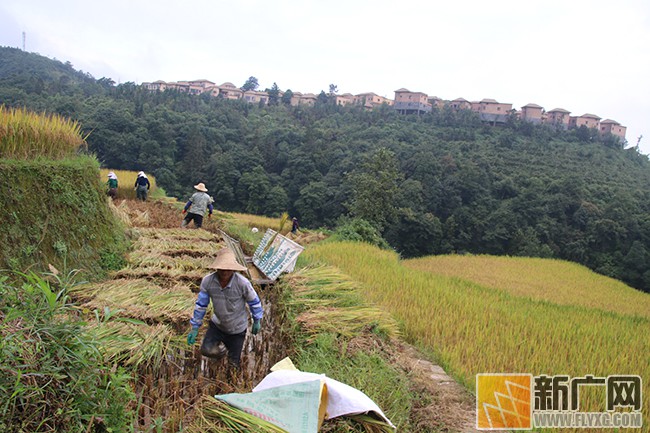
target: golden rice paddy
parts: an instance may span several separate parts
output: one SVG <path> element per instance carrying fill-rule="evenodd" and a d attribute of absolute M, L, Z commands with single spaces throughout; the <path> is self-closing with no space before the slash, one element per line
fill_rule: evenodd
<path fill-rule="evenodd" d="M 623 304 L 646 302 L 644 297 L 619 286 L 617 282 L 592 276 L 593 286 L 604 293 L 610 288 L 615 295 L 608 299 L 615 305 L 591 307 L 576 297 L 572 302 L 566 294 L 561 302 L 543 291 L 554 292 L 563 287 L 575 287 L 553 268 L 556 264 L 550 262 L 550 270 L 540 271 L 546 281 L 519 293 L 504 287 L 495 288 L 473 282 L 460 271 L 454 276 L 436 273 L 429 268 L 425 259 L 403 263 L 394 252 L 384 251 L 370 245 L 347 242 L 316 244 L 303 253 L 311 262 L 332 264 L 361 284 L 366 298 L 393 315 L 402 326 L 402 334 L 411 342 L 436 356 L 445 367 L 471 389 L 475 387 L 475 376 L 479 373 L 494 373 L 567 374 L 574 377 L 630 374 L 650 378 L 650 321 L 646 314 L 628 313 Z M 581 403 L 581 408 L 597 411 L 604 410 L 604 401 L 589 395 Z M 650 399 L 643 399 L 643 411 L 650 414 Z M 590 286 L 586 284 L 575 289 L 586 291 Z M 519 262 L 515 261 L 511 269 L 516 269 Z"/>

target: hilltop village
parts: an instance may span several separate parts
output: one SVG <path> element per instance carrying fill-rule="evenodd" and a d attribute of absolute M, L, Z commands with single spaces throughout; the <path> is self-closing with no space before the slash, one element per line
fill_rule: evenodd
<path fill-rule="evenodd" d="M 504 123 L 513 114 L 522 120 L 537 124 L 548 124 L 565 130 L 582 127 L 595 128 L 602 134 L 611 134 L 624 143 L 627 128 L 615 120 L 607 119 L 603 120 L 597 115 L 586 113 L 579 116 L 570 116 L 571 112 L 562 108 L 557 108 L 547 111 L 542 106 L 532 103 L 525 105 L 519 110 L 514 109 L 510 103 L 502 103 L 486 98 L 479 101 L 469 101 L 463 98 L 459 98 L 449 101 L 421 92 L 416 92 L 403 88 L 396 90 L 394 99 L 383 97 L 371 92 L 354 95 L 349 93 L 330 95 L 335 104 L 342 106 L 357 105 L 369 109 L 385 104 L 392 107 L 401 114 L 417 114 L 431 112 L 434 106 L 440 108 L 447 106 L 456 110 L 466 109 L 477 112 L 483 121 L 495 124 Z M 196 95 L 207 93 L 211 96 L 234 100 L 243 100 L 251 103 L 268 104 L 270 97 L 268 92 L 253 90 L 243 90 L 228 82 L 218 85 L 208 80 L 203 79 L 191 81 L 165 82 L 160 80 L 153 82 L 143 82 L 142 86 L 151 91 L 175 90 Z M 316 103 L 318 96 L 312 93 L 291 92 L 290 105 L 295 106 L 301 105 L 312 106 Z M 284 95 L 280 91 L 279 96 Z"/>

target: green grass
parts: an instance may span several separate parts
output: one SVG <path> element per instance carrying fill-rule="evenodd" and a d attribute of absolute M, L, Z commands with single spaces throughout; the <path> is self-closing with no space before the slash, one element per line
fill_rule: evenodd
<path fill-rule="evenodd" d="M 61 270 L 66 270 L 70 263 L 88 277 L 101 277 L 106 269 L 115 269 L 121 262 L 120 258 L 128 247 L 123 228 L 111 214 L 103 188 L 98 179 L 99 163 L 92 157 L 77 157 L 54 161 L 42 159 L 28 160 L 0 160 L 0 212 L 3 216 L 3 222 L 0 226 L 0 243 L 4 246 L 0 251 L 0 267 L 21 271 L 26 269 L 43 270 L 50 264 Z"/>
<path fill-rule="evenodd" d="M 0 275 L 0 430 L 7 433 L 60 431 L 65 432 L 110 431 L 128 431 L 134 418 L 130 403 L 136 398 L 131 389 L 132 377 L 119 366 L 104 363 L 99 344 L 85 329 L 74 308 L 69 304 L 65 285 L 59 285 L 64 279 L 56 279 L 56 286 L 37 274 L 12 275 L 13 283 L 9 283 L 6 275 Z"/>

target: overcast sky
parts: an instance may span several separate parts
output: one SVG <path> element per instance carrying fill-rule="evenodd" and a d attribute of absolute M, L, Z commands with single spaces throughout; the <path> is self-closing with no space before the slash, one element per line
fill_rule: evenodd
<path fill-rule="evenodd" d="M 372 92 L 391 98 L 400 87 L 449 100 L 462 97 L 471 101 L 492 98 L 518 108 L 531 102 L 547 109 L 563 108 L 575 115 L 589 113 L 627 125 L 627 140 L 632 147 L 643 134 L 640 150 L 650 155 L 650 0 L 553 0 L 539 1 L 517 0 L 318 0 L 154 0 L 2 0 L 0 7 L 0 45 L 22 48 L 24 31 L 26 51 L 65 61 L 97 78 L 110 77 L 118 83 L 207 79 L 218 84 L 229 82 L 241 87 L 249 76 L 257 76 L 262 90 L 276 82 L 281 90 L 317 93 L 335 83 L 340 93 Z"/>

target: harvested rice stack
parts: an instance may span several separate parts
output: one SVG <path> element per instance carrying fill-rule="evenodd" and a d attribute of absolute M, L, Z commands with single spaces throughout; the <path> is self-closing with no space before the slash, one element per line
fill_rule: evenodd
<path fill-rule="evenodd" d="M 399 333 L 398 325 L 390 315 L 384 311 L 373 307 L 360 307 L 357 285 L 348 277 L 332 267 L 326 266 L 311 268 L 304 268 L 287 275 L 284 280 L 292 289 L 292 299 L 287 303 L 299 306 L 309 306 L 309 308 L 298 316 L 297 320 L 307 332 L 314 336 L 330 332 L 349 338 L 356 336 L 366 330 L 372 330 L 390 337 L 396 337 Z"/>
<path fill-rule="evenodd" d="M 157 284 L 144 279 L 117 279 L 95 284 L 78 285 L 70 293 L 85 301 L 83 307 L 102 310 L 107 307 L 113 310 L 117 310 L 117 314 L 122 317 L 128 317 L 158 322 L 170 322 L 175 323 L 187 321 L 188 309 L 195 302 L 195 295 L 189 290 L 175 290 L 163 289 Z"/>
<path fill-rule="evenodd" d="M 142 268 L 155 268 L 182 271 L 183 272 L 199 271 L 203 274 L 208 266 L 214 259 L 214 255 L 200 253 L 199 257 L 195 257 L 193 253 L 178 255 L 172 252 L 172 256 L 168 250 L 163 252 L 143 253 L 131 254 L 128 256 L 129 268 L 133 269 Z"/>
<path fill-rule="evenodd" d="M 143 365 L 155 368 L 159 367 L 173 349 L 179 350 L 179 343 L 174 339 L 175 333 L 171 328 L 163 324 L 152 326 L 143 322 L 122 320 L 114 321 L 99 322 L 92 329 L 98 339 L 111 344 L 104 344 L 105 354 L 111 361 L 136 367 Z"/>

